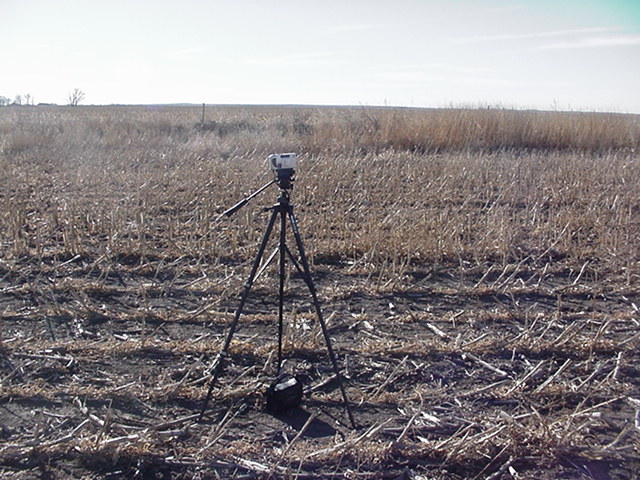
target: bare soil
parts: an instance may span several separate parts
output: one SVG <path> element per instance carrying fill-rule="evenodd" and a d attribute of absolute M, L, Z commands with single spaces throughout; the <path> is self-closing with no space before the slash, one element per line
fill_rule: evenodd
<path fill-rule="evenodd" d="M 229 356 L 202 422 L 197 420 L 208 385 L 208 372 L 222 344 L 250 266 L 250 250 L 245 263 L 224 262 L 213 266 L 188 258 L 78 256 L 26 258 L 14 264 L 0 263 L 0 310 L 2 314 L 0 362 L 0 477 L 17 479 L 116 478 L 295 478 L 482 479 L 515 478 L 636 479 L 640 477 L 640 375 L 639 288 L 627 284 L 622 273 L 599 279 L 586 268 L 573 268 L 552 253 L 518 264 L 462 268 L 458 265 L 409 266 L 401 282 L 390 285 L 363 266 L 316 258 L 312 270 L 358 428 L 351 428 L 306 287 L 292 268 L 288 282 L 284 342 L 288 370 L 301 376 L 307 393 L 300 408 L 276 416 L 265 411 L 264 391 L 274 377 L 277 336 L 277 276 L 269 269 L 253 287 Z"/>

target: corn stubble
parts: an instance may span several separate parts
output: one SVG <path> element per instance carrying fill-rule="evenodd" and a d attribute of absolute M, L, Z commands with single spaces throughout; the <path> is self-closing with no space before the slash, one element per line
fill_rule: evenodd
<path fill-rule="evenodd" d="M 580 474 L 594 479 L 598 468 L 617 478 L 638 478 L 640 470 L 639 329 L 640 277 L 640 118 L 630 115 L 469 109 L 433 110 L 354 108 L 208 107 L 204 123 L 198 107 L 9 107 L 0 109 L 0 303 L 1 401 L 19 416 L 36 401 L 47 408 L 30 419 L 2 425 L 0 471 L 6 475 L 34 469 L 44 457 L 55 466 L 80 456 L 89 472 L 180 471 L 186 477 L 211 470 L 259 478 L 303 478 L 316 470 L 349 478 L 399 478 L 404 468 L 424 478 L 498 478 L 502 475 Z M 231 369 L 217 400 L 225 407 L 214 423 L 195 425 L 192 414 L 205 391 L 207 369 L 215 356 L 267 219 L 261 208 L 275 201 L 276 191 L 269 191 L 229 219 L 220 220 L 218 214 L 271 179 L 263 159 L 272 152 L 297 151 L 301 159 L 292 198 L 313 269 L 320 274 L 320 292 L 349 383 L 348 390 L 364 429 L 324 438 L 265 430 L 258 435 L 244 424 L 243 398 L 259 404 L 258 391 L 273 367 L 273 309 L 255 304 L 241 322 L 248 333 L 233 343 L 232 354 L 245 359 Z M 292 356 L 325 363 L 323 342 L 303 291 L 290 290 L 295 302 L 285 333 L 285 351 Z M 321 405 L 341 403 L 335 391 L 318 388 L 313 398 Z M 254 286 L 257 299 L 273 293 L 273 272 Z M 138 405 L 139 416 L 123 405 Z"/>

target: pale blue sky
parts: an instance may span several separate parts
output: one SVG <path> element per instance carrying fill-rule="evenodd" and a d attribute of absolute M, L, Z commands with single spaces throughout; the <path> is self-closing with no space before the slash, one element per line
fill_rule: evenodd
<path fill-rule="evenodd" d="M 31 94 L 37 102 L 66 103 L 69 92 L 77 87 L 86 92 L 85 104 L 191 102 L 196 103 L 387 105 L 430 107 L 488 105 L 521 108 L 595 110 L 640 113 L 640 0 L 368 0 L 262 0 L 174 0 L 0 0 L 0 95 L 12 98 L 17 94 Z"/>

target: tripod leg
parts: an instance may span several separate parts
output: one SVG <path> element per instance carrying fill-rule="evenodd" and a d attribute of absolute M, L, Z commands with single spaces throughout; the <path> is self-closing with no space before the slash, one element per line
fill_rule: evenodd
<path fill-rule="evenodd" d="M 282 365 L 283 320 L 284 308 L 284 295 L 285 273 L 286 247 L 286 218 L 285 211 L 280 207 L 280 213 L 281 221 L 279 249 L 279 289 L 278 312 L 278 349 L 277 372 L 279 376 Z"/>
<path fill-rule="evenodd" d="M 240 301 L 231 324 L 222 348 L 215 361 L 206 397 L 201 410 L 198 422 L 202 420 L 212 394 L 213 388 L 218 377 L 222 370 L 224 361 L 227 356 L 230 345 L 249 293 L 255 279 L 257 271 L 260 265 L 269 238 L 276 220 L 278 212 L 274 210 L 270 219 L 263 237 L 250 274 L 242 292 Z"/>
<path fill-rule="evenodd" d="M 335 354 L 332 347 L 330 338 L 326 324 L 324 320 L 317 296 L 316 289 L 310 271 L 308 262 L 293 210 L 289 205 L 288 214 L 294 235 L 299 252 L 302 265 L 304 272 L 304 279 L 310 291 L 316 312 L 323 334 L 327 348 L 343 399 L 344 404 L 350 421 L 353 428 L 357 428 L 356 424 L 344 386 Z"/>

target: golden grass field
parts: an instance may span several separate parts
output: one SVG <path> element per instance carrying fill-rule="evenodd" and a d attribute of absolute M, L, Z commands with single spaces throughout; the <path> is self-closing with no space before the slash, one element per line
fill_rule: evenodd
<path fill-rule="evenodd" d="M 640 468 L 640 115 L 469 109 L 217 106 L 200 107 L 38 107 L 0 107 L 0 478 L 193 478 L 504 479 L 513 478 L 638 479 Z M 303 376 L 309 394 L 300 409 L 277 417 L 263 411 L 263 391 L 275 374 L 274 346 L 277 341 L 277 268 L 269 268 L 252 289 L 230 356 L 203 422 L 195 421 L 207 389 L 209 370 L 220 348 L 261 237 L 278 188 L 269 189 L 228 219 L 219 214 L 272 179 L 264 160 L 270 153 L 291 151 L 300 154 L 292 200 L 359 429 L 350 428 L 306 288 L 293 268 L 288 271 L 285 342 L 289 368 Z"/>

